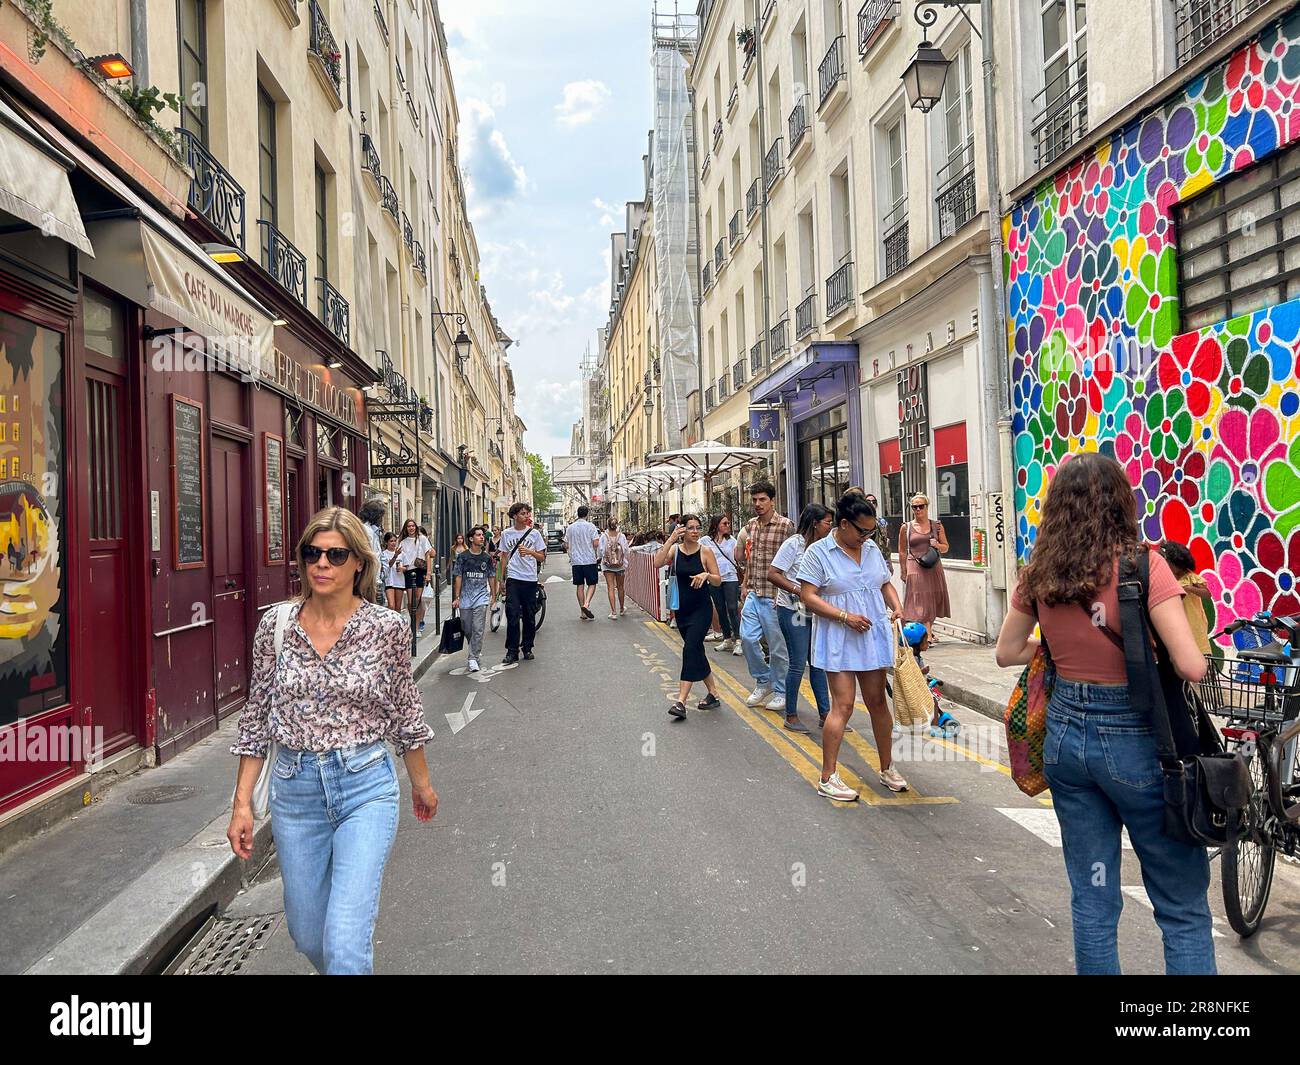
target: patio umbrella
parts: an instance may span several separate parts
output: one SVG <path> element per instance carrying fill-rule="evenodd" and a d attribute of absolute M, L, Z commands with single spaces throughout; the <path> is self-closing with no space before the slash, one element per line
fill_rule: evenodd
<path fill-rule="evenodd" d="M 648 469 L 670 468 L 690 472 L 704 480 L 706 505 L 710 496 L 712 480 L 716 477 L 749 466 L 771 460 L 774 452 L 761 448 L 729 446 L 714 440 L 704 440 L 688 447 L 652 454 L 647 457 Z"/>

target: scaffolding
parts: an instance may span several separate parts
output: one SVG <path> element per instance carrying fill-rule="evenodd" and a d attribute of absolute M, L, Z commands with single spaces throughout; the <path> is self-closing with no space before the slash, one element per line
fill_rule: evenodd
<path fill-rule="evenodd" d="M 698 42 L 698 20 L 695 13 L 682 13 L 676 0 L 656 0 L 653 16 L 654 134 L 650 160 L 655 252 L 658 269 L 657 321 L 663 365 L 661 416 L 664 420 L 664 439 L 670 449 L 682 446 L 688 415 L 687 397 L 698 387 L 698 336 L 695 309 L 698 297 L 699 251 L 696 224 L 693 121 L 687 84 L 687 72 Z"/>

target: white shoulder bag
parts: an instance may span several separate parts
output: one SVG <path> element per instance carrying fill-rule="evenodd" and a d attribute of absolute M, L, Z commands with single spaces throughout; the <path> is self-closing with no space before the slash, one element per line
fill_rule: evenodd
<path fill-rule="evenodd" d="M 271 775 L 279 752 L 279 745 L 273 738 L 269 744 L 268 751 L 253 790 L 252 801 L 252 810 L 255 819 L 264 819 L 269 813 Z M 278 672 L 279 661 L 292 603 L 281 603 L 277 609 L 274 635 L 275 667 Z"/>

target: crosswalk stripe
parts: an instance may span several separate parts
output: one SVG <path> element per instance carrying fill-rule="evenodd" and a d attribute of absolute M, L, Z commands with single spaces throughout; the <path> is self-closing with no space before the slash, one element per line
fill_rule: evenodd
<path fill-rule="evenodd" d="M 998 812 L 1005 816 L 1056 849 L 1062 849 L 1062 842 L 1058 818 L 1053 810 L 1029 808 L 996 808 Z M 1127 831 L 1122 829 L 1121 843 L 1123 849 L 1133 850 Z"/>
<path fill-rule="evenodd" d="M 719 682 L 720 696 L 729 707 L 772 746 L 815 788 L 820 780 L 822 754 L 820 744 L 814 742 L 810 736 L 788 732 L 767 719 L 762 711 L 756 711 L 745 703 L 748 693 L 730 674 L 721 669 L 715 669 L 712 676 Z M 914 790 L 899 794 L 880 795 L 848 766 L 842 763 L 837 767 L 845 784 L 858 791 L 862 803 L 868 806 L 936 805 L 958 803 L 958 798 L 945 796 L 929 797 L 916 794 Z M 658 623 L 648 620 L 645 625 L 670 648 L 680 652 L 681 641 L 674 631 L 671 637 L 660 629 Z M 879 771 L 879 761 L 867 760 Z M 792 753 L 792 748 L 801 753 L 802 758 Z M 845 739 L 854 739 L 852 734 Z"/>

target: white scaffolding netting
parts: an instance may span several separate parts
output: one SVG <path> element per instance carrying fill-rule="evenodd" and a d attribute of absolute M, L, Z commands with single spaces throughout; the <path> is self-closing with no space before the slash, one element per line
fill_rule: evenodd
<path fill-rule="evenodd" d="M 670 449 L 683 446 L 689 393 L 698 387 L 697 363 L 698 341 L 695 313 L 699 272 L 699 253 L 695 222 L 693 121 L 687 87 L 687 68 L 697 40 L 694 16 L 678 15 L 675 9 L 671 15 L 655 15 L 653 60 L 655 92 L 652 182 L 655 252 L 658 271 L 658 305 L 656 309 L 663 366 L 662 390 L 665 439 Z"/>

